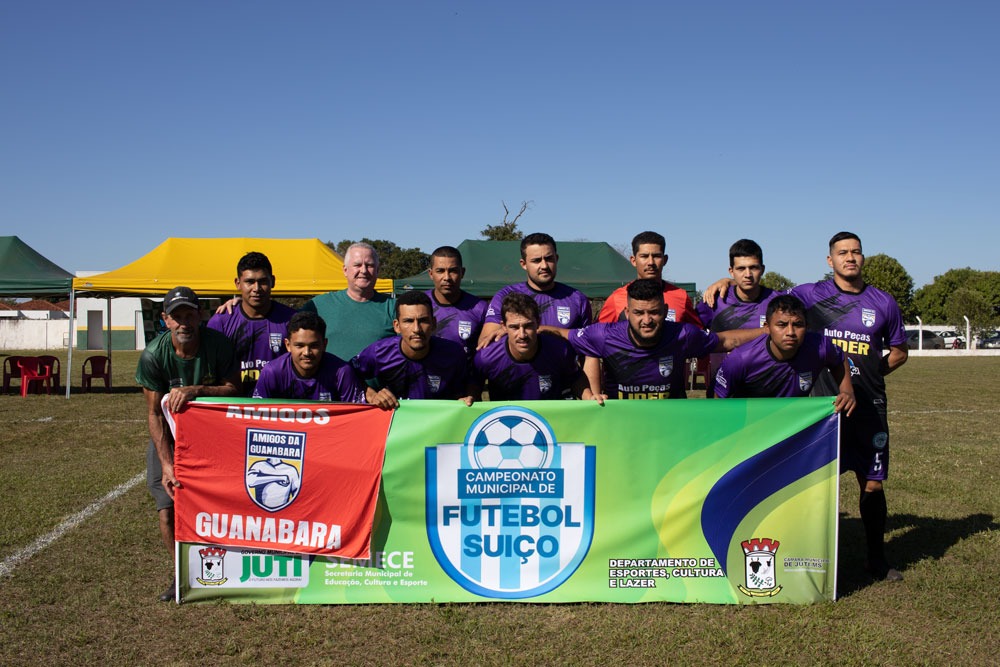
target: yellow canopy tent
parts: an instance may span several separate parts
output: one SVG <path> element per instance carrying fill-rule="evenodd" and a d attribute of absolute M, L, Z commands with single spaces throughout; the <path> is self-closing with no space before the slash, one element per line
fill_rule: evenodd
<path fill-rule="evenodd" d="M 240 258 L 249 251 L 260 251 L 269 257 L 277 281 L 272 293 L 277 296 L 309 296 L 346 288 L 342 259 L 319 239 L 205 238 L 169 238 L 144 256 L 116 270 L 73 280 L 73 291 L 111 295 L 162 294 L 179 285 L 188 286 L 201 296 L 216 296 L 236 293 L 234 283 L 236 266 Z M 377 282 L 376 289 L 381 292 L 392 293 L 392 280 L 384 279 Z"/>
<path fill-rule="evenodd" d="M 345 289 L 347 285 L 341 257 L 318 239 L 208 238 L 169 238 L 144 256 L 116 270 L 81 278 L 73 278 L 70 311 L 70 343 L 67 365 L 72 366 L 75 309 L 74 302 L 76 293 L 107 296 L 110 322 L 110 297 L 130 295 L 163 295 L 178 284 L 190 287 L 201 297 L 231 295 L 237 292 L 234 282 L 237 263 L 242 256 L 251 251 L 263 252 L 270 260 L 276 281 L 272 294 L 276 296 L 311 296 L 331 291 Z M 392 293 L 392 279 L 383 279 L 376 282 L 376 291 Z M 111 347 L 109 327 L 107 351 L 110 358 Z M 66 397 L 70 394 L 67 382 Z"/>

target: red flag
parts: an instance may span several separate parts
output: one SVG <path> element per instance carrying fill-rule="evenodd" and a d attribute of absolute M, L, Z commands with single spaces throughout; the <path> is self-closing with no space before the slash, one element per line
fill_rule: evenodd
<path fill-rule="evenodd" d="M 372 529 L 388 430 L 393 413 L 368 406 L 349 404 L 287 404 L 253 401 L 229 404 L 193 402 L 175 416 L 175 475 L 182 486 L 175 491 L 175 537 L 177 541 L 246 547 L 351 558 L 369 558 Z"/>

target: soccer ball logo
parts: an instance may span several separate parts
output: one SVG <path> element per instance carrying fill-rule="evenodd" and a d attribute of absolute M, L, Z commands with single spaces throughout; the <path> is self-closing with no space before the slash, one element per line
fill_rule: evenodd
<path fill-rule="evenodd" d="M 493 469 L 527 469 L 548 467 L 552 460 L 555 440 L 552 430 L 538 414 L 522 408 L 500 408 L 485 414 L 472 426 L 466 439 L 469 449 L 469 457 L 473 467 Z"/>

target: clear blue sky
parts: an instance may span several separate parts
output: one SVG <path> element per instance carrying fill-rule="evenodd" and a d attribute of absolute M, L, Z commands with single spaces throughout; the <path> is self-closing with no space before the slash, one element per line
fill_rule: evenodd
<path fill-rule="evenodd" d="M 0 8 L 0 234 L 16 234 L 66 270 L 110 270 L 134 260 L 169 236 L 382 238 L 427 251 L 468 238 L 502 218 L 501 200 L 515 211 L 523 199 L 534 202 L 519 224 L 523 232 L 547 231 L 560 240 L 601 240 L 621 248 L 642 229 L 659 230 L 668 238 L 668 279 L 706 284 L 726 272 L 728 245 L 743 236 L 762 243 L 767 266 L 798 282 L 816 280 L 825 272 L 826 241 L 843 228 L 861 235 L 867 255 L 884 252 L 898 258 L 920 286 L 952 267 L 998 270 L 1000 181 L 1000 2 L 468 2 L 46 1 L 6 0 Z"/>

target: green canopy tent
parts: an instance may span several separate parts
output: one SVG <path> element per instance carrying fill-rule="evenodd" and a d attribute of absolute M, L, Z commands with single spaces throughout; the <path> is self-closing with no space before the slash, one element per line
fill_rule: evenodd
<path fill-rule="evenodd" d="M 72 290 L 73 275 L 52 262 L 36 251 L 16 236 L 0 236 L 0 296 L 21 297 L 31 296 L 36 297 L 46 296 L 51 297 L 70 296 L 69 308 L 71 313 L 75 307 Z M 72 344 L 68 353 L 67 368 L 72 364 Z M 70 381 L 66 378 L 66 394 L 68 398 Z M 72 336 L 72 318 L 70 324 L 70 331 Z"/>
<path fill-rule="evenodd" d="M 613 291 L 635 279 L 636 273 L 630 262 L 605 242 L 569 242 L 557 241 L 559 259 L 557 280 L 578 289 L 591 299 L 604 299 Z M 525 281 L 525 271 L 519 266 L 520 252 L 520 241 L 493 241 L 465 240 L 458 247 L 467 271 L 462 283 L 464 290 L 487 300 L 506 285 Z M 393 281 L 396 294 L 411 289 L 427 290 L 433 287 L 430 277 L 425 273 Z M 695 298 L 695 287 L 694 283 L 675 283 Z"/>
<path fill-rule="evenodd" d="M 65 296 L 70 294 L 73 276 L 40 254 L 16 236 L 0 236 L 0 296 Z"/>

